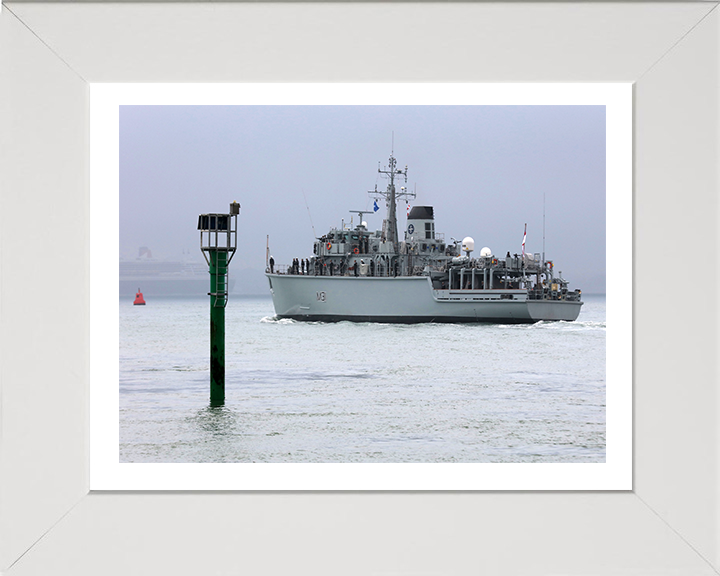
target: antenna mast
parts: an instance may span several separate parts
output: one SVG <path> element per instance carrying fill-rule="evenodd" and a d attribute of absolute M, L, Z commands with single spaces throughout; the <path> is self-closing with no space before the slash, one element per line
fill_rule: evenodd
<path fill-rule="evenodd" d="M 397 169 L 396 159 L 392 153 L 389 160 L 389 166 L 382 170 L 378 167 L 378 173 L 386 175 L 389 180 L 388 188 L 385 192 L 378 191 L 376 186 L 375 190 L 369 191 L 369 194 L 384 198 L 388 207 L 387 220 L 387 236 L 386 241 L 392 242 L 394 252 L 398 253 L 398 237 L 397 226 L 396 203 L 398 198 L 403 197 L 408 197 L 415 198 L 415 193 L 407 191 L 406 187 L 402 187 L 400 192 L 396 192 L 394 180 L 396 175 L 403 176 L 407 184 L 407 165 L 404 170 Z"/>
<path fill-rule="evenodd" d="M 542 256 L 543 268 L 545 265 L 545 192 L 543 192 L 543 251 Z"/>
<path fill-rule="evenodd" d="M 304 191 L 302 188 L 302 192 L 306 207 L 308 213 L 312 228 L 314 237 L 317 238 L 317 236 L 312 219 L 307 201 Z"/>

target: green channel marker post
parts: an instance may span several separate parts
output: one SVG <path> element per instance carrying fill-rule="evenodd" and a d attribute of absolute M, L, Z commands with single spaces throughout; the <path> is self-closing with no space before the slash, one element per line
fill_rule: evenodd
<path fill-rule="evenodd" d="M 221 296 L 226 289 L 224 283 L 227 273 L 227 251 L 211 251 L 210 256 L 210 326 L 210 395 L 211 403 L 223 403 L 225 398 L 225 307 Z"/>
<path fill-rule="evenodd" d="M 209 266 L 210 282 L 210 359 L 210 402 L 213 407 L 223 405 L 225 400 L 225 309 L 228 298 L 228 266 L 236 250 L 237 240 L 237 217 L 241 206 L 236 202 L 232 202 L 229 214 L 204 214 L 199 216 L 198 227 L 200 231 L 201 250 Z"/>

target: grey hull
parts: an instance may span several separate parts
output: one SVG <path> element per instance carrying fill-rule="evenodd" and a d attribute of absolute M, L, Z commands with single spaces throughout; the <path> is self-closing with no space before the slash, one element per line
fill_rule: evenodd
<path fill-rule="evenodd" d="M 434 290 L 429 277 L 415 276 L 393 278 L 267 274 L 277 317 L 309 321 L 340 321 L 409 323 L 434 322 L 532 323 L 543 320 L 576 321 L 583 303 L 578 301 L 528 300 L 526 290 Z"/>

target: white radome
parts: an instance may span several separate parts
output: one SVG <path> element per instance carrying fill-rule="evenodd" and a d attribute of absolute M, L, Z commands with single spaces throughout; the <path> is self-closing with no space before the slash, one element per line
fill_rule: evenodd
<path fill-rule="evenodd" d="M 480 256 L 483 257 L 490 257 L 492 254 L 492 252 L 490 248 L 488 247 L 484 247 L 481 249 Z"/>
<path fill-rule="evenodd" d="M 474 250 L 474 239 L 470 237 L 465 237 L 462 241 L 462 249 L 467 252 L 470 252 Z"/>

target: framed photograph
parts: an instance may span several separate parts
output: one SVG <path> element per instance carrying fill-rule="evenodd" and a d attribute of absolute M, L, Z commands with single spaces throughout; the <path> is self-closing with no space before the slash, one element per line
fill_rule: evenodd
<path fill-rule="evenodd" d="M 3 455 L 0 569 L 12 573 L 95 573 L 99 570 L 240 573 L 245 571 L 400 574 L 481 572 L 715 574 L 719 564 L 716 520 L 717 448 L 714 357 L 717 343 L 713 304 L 697 297 L 713 285 L 712 250 L 717 211 L 717 15 L 715 3 L 607 4 L 207 4 L 146 5 L 9 3 L 0 12 L 0 72 L 7 97 L 2 100 L 2 387 Z M 120 371 L 116 346 L 99 330 L 93 310 L 108 296 L 96 283 L 97 266 L 117 267 L 118 247 L 95 241 L 98 228 L 117 240 L 117 201 L 110 191 L 90 192 L 96 178 L 112 176 L 112 167 L 98 170 L 92 160 L 99 126 L 90 113 L 113 90 L 126 96 L 104 101 L 109 107 L 171 103 L 128 96 L 138 83 L 241 83 L 245 94 L 262 84 L 275 83 L 246 101 L 219 99 L 214 104 L 268 105 L 268 94 L 276 94 L 282 105 L 323 104 L 316 89 L 326 82 L 327 105 L 369 105 L 368 100 L 341 100 L 342 84 L 386 85 L 382 106 L 428 105 L 411 98 L 445 90 L 432 104 L 449 106 L 448 87 L 457 86 L 457 107 L 479 103 L 460 94 L 466 87 L 532 83 L 532 89 L 613 85 L 632 94 L 632 206 L 608 171 L 607 240 L 618 233 L 622 242 L 607 249 L 608 300 L 614 281 L 619 307 L 632 305 L 632 321 L 619 336 L 619 357 L 632 358 L 632 398 L 623 397 L 618 439 L 627 438 L 632 399 L 632 448 L 611 438 L 611 363 L 608 367 L 608 432 L 606 461 L 577 463 L 360 463 L 370 471 L 355 475 L 354 464 L 268 462 L 225 473 L 232 464 L 208 463 L 216 485 L 195 484 L 186 462 L 125 462 L 145 478 L 122 476 L 117 421 L 106 422 L 115 470 L 107 474 L 94 466 L 109 453 L 90 432 L 104 394 L 93 387 L 106 383 L 117 400 L 117 382 L 97 374 Z M 588 476 L 563 485 L 544 468 L 591 468 Z M 186 85 L 177 105 L 211 104 Z M 493 476 L 493 466 L 517 467 L 515 481 Z M 529 105 L 527 93 L 514 102 L 506 96 L 485 105 Z M 373 552 L 350 564 L 356 542 L 363 542 Z M 130 490 L 216 490 L 209 493 L 126 492 Z M 439 477 L 427 467 L 464 467 Z M 168 467 L 165 479 L 152 472 L 156 466 Z M 609 475 L 615 453 L 620 475 Z M 399 21 L 413 31 L 410 36 L 398 32 Z M 626 153 L 622 142 L 607 155 Z M 623 235 L 631 213 L 632 237 Z M 30 215 L 41 224 L 26 227 Z"/>
<path fill-rule="evenodd" d="M 91 311 L 91 489 L 279 489 L 332 490 L 631 489 L 631 312 L 632 255 L 621 260 L 607 283 L 610 324 L 606 349 L 605 229 L 611 254 L 631 244 L 631 85 L 294 84 L 290 85 L 103 85 L 91 87 L 91 223 L 91 293 L 96 294 Z M 211 365 L 211 280 L 199 249 L 185 255 L 185 270 L 196 258 L 202 287 L 189 299 L 190 275 L 169 273 L 170 260 L 151 256 L 149 247 L 198 246 L 196 219 L 204 204 L 228 205 L 226 189 L 246 208 L 238 218 L 229 273 L 222 322 L 227 402 L 213 403 Z M 392 166 L 389 183 L 352 193 L 361 145 L 391 136 L 390 153 L 399 155 L 401 133 L 411 162 L 434 165 L 436 174 L 419 167 L 433 192 L 424 194 L 398 182 L 409 170 Z M 444 221 L 471 230 L 486 245 L 504 238 L 514 251 L 475 246 L 468 232 L 457 240 L 431 227 Z M 551 197 L 555 269 L 544 251 L 544 195 Z M 230 281 L 243 283 L 254 276 L 260 278 L 254 301 L 233 296 Z M 341 220 L 331 233 L 315 231 L 308 196 L 319 224 Z M 575 268 L 581 277 L 569 286 L 561 271 Z M 317 303 L 303 314 L 309 284 Z M 344 201 L 364 211 L 337 215 Z M 278 269 L 269 273 L 270 235 Z M 307 264 L 289 267 L 294 250 Z M 108 369 L 120 349 L 119 374 Z M 120 273 L 107 254 L 121 254 Z M 325 196 L 312 185 L 317 178 L 328 188 Z M 120 206 L 120 215 L 109 224 L 113 206 Z M 308 193 L 293 191 L 306 178 Z M 505 226 L 515 217 L 516 238 Z M 441 217 L 444 201 L 452 214 Z"/>

